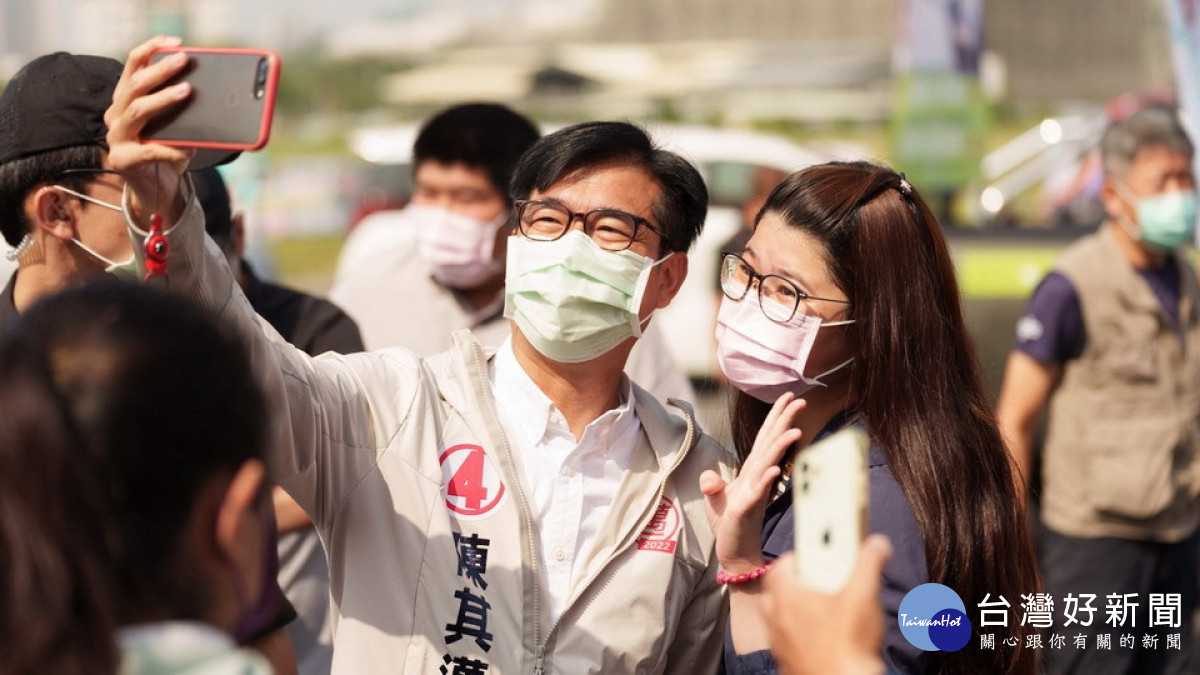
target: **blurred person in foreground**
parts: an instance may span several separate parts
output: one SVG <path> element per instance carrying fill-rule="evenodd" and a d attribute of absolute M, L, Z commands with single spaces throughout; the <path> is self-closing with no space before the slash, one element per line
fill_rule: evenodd
<path fill-rule="evenodd" d="M 115 673 L 120 659 L 114 636 L 117 624 L 109 534 L 103 514 L 104 499 L 73 427 L 63 422 L 63 404 L 57 400 L 41 348 L 26 338 L 16 339 L 14 330 L 4 329 L 0 335 L 0 434 L 0 673 L 15 675 L 51 673 L 58 675 L 106 675 Z"/>
<path fill-rule="evenodd" d="M 498 348 L 511 333 L 504 313 L 506 262 L 513 204 L 507 189 L 520 156 L 540 137 L 530 120 L 499 104 L 475 103 L 450 107 L 433 116 L 422 127 L 413 146 L 415 192 L 404 210 L 379 212 L 368 217 L 350 234 L 342 251 L 330 298 L 350 314 L 361 328 L 366 346 L 371 349 L 402 346 L 426 357 L 450 349 L 454 332 L 467 327 L 485 348 Z M 692 386 L 669 352 L 658 328 L 650 325 L 633 350 L 626 371 L 632 379 L 663 401 L 673 398 L 694 402 Z"/>
<path fill-rule="evenodd" d="M 126 178 L 108 168 L 105 113 L 123 69 L 122 63 L 108 58 L 59 52 L 34 59 L 17 73 L 0 94 L 0 228 L 19 265 L 0 297 L 0 328 L 9 325 L 33 303 L 91 276 L 109 273 L 132 279 L 138 275 L 121 203 Z M 283 628 L 296 615 L 277 586 L 272 583 L 263 589 L 259 615 L 238 637 L 264 651 L 282 674 L 294 670 L 291 645 Z"/>
<path fill-rule="evenodd" d="M 196 195 L 204 212 L 205 230 L 226 255 L 230 268 L 254 310 L 274 327 L 284 339 L 313 356 L 329 351 L 344 354 L 362 351 L 363 347 L 357 327 L 351 319 L 335 305 L 317 297 L 259 279 L 250 264 L 244 260 L 245 236 L 243 212 L 232 212 L 229 193 L 221 174 L 214 168 L 191 172 Z M 328 673 L 332 663 L 332 644 L 328 566 L 320 539 L 309 517 L 281 488 L 275 488 L 273 495 L 279 538 L 279 584 L 298 614 L 298 619 L 287 626 L 295 650 L 297 666 L 301 675 Z"/>
<path fill-rule="evenodd" d="M 1017 345 L 1008 360 L 997 413 L 1010 450 L 1031 487 L 1033 434 L 1039 416 L 1049 404 L 1049 424 L 1042 462 L 1041 519 L 1043 524 L 1041 561 L 1047 589 L 1056 603 L 1055 626 L 1078 612 L 1077 621 L 1095 615 L 1094 622 L 1070 624 L 1071 633 L 1084 635 L 1088 646 L 1053 651 L 1050 673 L 1183 673 L 1189 660 L 1197 571 L 1197 526 L 1200 522 L 1200 465 L 1195 457 L 1200 444 L 1200 297 L 1196 275 L 1182 248 L 1193 241 L 1196 212 L 1193 146 L 1172 111 L 1158 108 L 1139 112 L 1107 128 L 1100 147 L 1105 176 L 1101 197 L 1108 219 L 1096 233 L 1083 237 L 1067 249 L 1035 290 L 1017 327 Z M 1129 608 L 1117 610 L 1132 621 L 1118 629 L 1103 619 L 1114 595 L 1134 594 Z M 1136 635 L 1133 649 L 1098 649 L 1098 635 L 1120 631 Z M 1175 619 L 1151 628 L 1153 594 L 1161 601 L 1173 594 Z M 1178 648 L 1166 648 L 1171 634 L 1179 636 Z M 1152 649 L 1144 636 L 1159 641 Z"/>
<path fill-rule="evenodd" d="M 255 675 L 274 672 L 258 651 L 237 648 L 233 636 L 253 613 L 268 570 L 265 544 L 272 526 L 261 457 L 266 438 L 266 409 L 240 345 L 213 317 L 176 299 L 137 285 L 102 281 L 67 290 L 36 304 L 0 340 L 0 467 L 0 567 L 4 590 L 0 615 L 0 671 L 10 674 Z"/>
<path fill-rule="evenodd" d="M 874 675 L 886 672 L 884 663 L 879 655 L 884 633 L 884 624 L 879 599 L 883 570 L 891 555 L 891 546 L 886 536 L 875 534 L 866 538 L 859 549 L 854 569 L 843 588 L 834 594 L 823 593 L 805 587 L 796 580 L 795 555 L 789 552 L 778 559 L 764 578 L 766 598 L 770 649 L 783 675 Z"/>
<path fill-rule="evenodd" d="M 693 672 L 716 665 L 726 607 L 698 483 L 701 472 L 711 468 L 731 480 L 732 457 L 698 428 L 689 404 L 675 403 L 676 415 L 622 373 L 630 351 L 655 311 L 670 304 L 687 274 L 687 251 L 703 226 L 707 200 L 700 172 L 679 156 L 656 147 L 641 129 L 617 122 L 577 124 L 540 140 L 524 155 L 512 181 L 518 216 L 510 239 L 505 294 L 513 335 L 491 355 L 466 331 L 456 333 L 452 350 L 426 359 L 406 349 L 311 357 L 287 344 L 254 314 L 216 246 L 205 242 L 200 211 L 184 173 L 188 152 L 139 142 L 145 123 L 189 96 L 188 83 L 153 92 L 185 65 L 178 61 L 148 62 L 163 37 L 136 46 L 109 110 L 110 162 L 126 174 L 129 227 L 143 229 L 146 207 L 158 194 L 171 241 L 171 290 L 204 303 L 229 321 L 243 340 L 275 416 L 269 455 L 272 473 L 312 518 L 327 545 L 335 607 L 334 672 L 506 673 Z"/>

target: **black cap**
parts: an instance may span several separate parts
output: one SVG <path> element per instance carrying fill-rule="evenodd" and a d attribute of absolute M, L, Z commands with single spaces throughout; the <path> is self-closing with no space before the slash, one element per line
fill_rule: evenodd
<path fill-rule="evenodd" d="M 206 232 L 221 245 L 228 245 L 232 239 L 232 227 L 230 197 L 223 179 L 217 169 L 209 167 L 191 172 L 196 196 L 204 212 Z"/>
<path fill-rule="evenodd" d="M 96 145 L 107 149 L 104 113 L 112 101 L 112 95 L 123 69 L 122 64 L 114 59 L 58 52 L 37 58 L 26 65 L 17 73 L 0 94 L 0 164 L 24 157 L 67 147 Z"/>

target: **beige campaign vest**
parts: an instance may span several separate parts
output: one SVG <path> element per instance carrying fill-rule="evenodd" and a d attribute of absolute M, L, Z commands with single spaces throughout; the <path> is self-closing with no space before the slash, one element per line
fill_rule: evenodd
<path fill-rule="evenodd" d="M 1044 458 L 1043 520 L 1054 531 L 1076 537 L 1106 536 L 1177 543 L 1194 531 L 1200 519 L 1200 463 L 1196 462 L 1200 438 L 1200 293 L 1193 269 L 1182 256 L 1175 255 L 1182 276 L 1180 318 L 1185 330 L 1183 342 L 1146 281 L 1135 272 L 1119 249 L 1109 225 L 1073 244 L 1061 257 L 1056 268 L 1072 283 L 1080 300 L 1087 341 L 1081 356 L 1064 364 L 1062 378 L 1052 398 Z"/>
<path fill-rule="evenodd" d="M 732 456 L 697 429 L 687 404 L 680 404 L 683 417 L 670 416 L 651 394 L 634 387 L 634 407 L 642 424 L 631 466 L 613 500 L 611 515 L 595 541 L 559 621 L 550 621 L 547 591 L 537 570 L 539 539 L 531 524 L 531 509 L 519 478 L 520 460 L 500 425 L 487 376 L 487 355 L 466 330 L 458 332 L 452 351 L 420 361 L 418 386 L 399 423 L 376 426 L 376 442 L 386 449 L 364 466 L 361 479 L 328 522 L 317 522 L 330 550 L 332 590 L 338 618 L 334 625 L 334 672 L 437 673 L 446 662 L 488 666 L 487 673 L 687 673 L 711 671 L 719 658 L 726 608 L 715 581 L 717 563 L 698 485 L 700 472 L 711 467 L 730 477 Z M 367 371 L 355 367 L 366 355 L 336 358 L 364 376 Z M 407 359 L 409 355 L 390 350 L 379 353 Z"/>
<path fill-rule="evenodd" d="M 708 468 L 731 480 L 735 461 L 729 452 L 699 430 L 689 404 L 679 402 L 670 413 L 654 397 L 635 385 L 633 405 L 642 427 L 632 460 L 591 549 L 582 553 L 583 568 L 557 623 L 551 621 L 536 548 L 540 543 L 521 484 L 519 459 L 500 425 L 488 379 L 488 355 L 468 331 L 458 333 L 451 351 L 426 359 L 404 349 L 311 357 L 285 343 L 269 324 L 257 317 L 235 282 L 222 252 L 204 233 L 202 213 L 185 180 L 186 209 L 171 232 L 170 290 L 220 315 L 244 343 L 254 374 L 267 397 L 273 431 L 267 460 L 273 476 L 313 518 L 330 561 L 335 674 L 485 672 L 490 675 L 636 673 L 690 675 L 713 670 L 720 658 L 728 603 L 715 578 L 718 565 L 698 478 Z"/>

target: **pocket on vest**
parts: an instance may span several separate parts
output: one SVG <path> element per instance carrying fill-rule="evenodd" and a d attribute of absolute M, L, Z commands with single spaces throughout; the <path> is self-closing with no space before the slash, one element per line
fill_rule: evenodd
<path fill-rule="evenodd" d="M 1141 387 L 1157 384 L 1161 377 L 1159 362 L 1159 345 L 1154 340 L 1133 340 L 1118 348 L 1112 349 L 1105 356 L 1096 374 L 1104 378 L 1103 386 L 1107 388 L 1116 386 Z"/>
<path fill-rule="evenodd" d="M 1161 513 L 1173 500 L 1176 488 L 1173 473 L 1175 434 L 1169 430 L 1139 434 L 1120 434 L 1125 438 L 1114 438 L 1105 443 L 1096 443 L 1085 459 L 1084 482 L 1089 504 L 1100 514 L 1135 519 L 1148 519 Z"/>

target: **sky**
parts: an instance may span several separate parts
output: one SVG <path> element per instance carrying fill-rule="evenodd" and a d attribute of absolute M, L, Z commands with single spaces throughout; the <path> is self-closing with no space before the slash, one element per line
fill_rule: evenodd
<path fill-rule="evenodd" d="M 503 30 L 504 26 L 542 16 L 551 22 L 566 20 L 583 7 L 594 4 L 593 0 L 257 0 L 253 2 L 243 0 L 239 2 L 246 19 L 241 23 L 250 30 L 262 24 L 263 17 L 283 13 L 293 23 L 288 29 L 309 33 L 336 31 L 349 25 L 376 20 L 394 21 L 414 18 L 421 14 L 459 15 L 474 25 L 494 25 Z"/>

